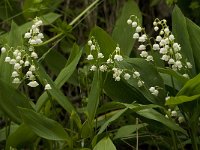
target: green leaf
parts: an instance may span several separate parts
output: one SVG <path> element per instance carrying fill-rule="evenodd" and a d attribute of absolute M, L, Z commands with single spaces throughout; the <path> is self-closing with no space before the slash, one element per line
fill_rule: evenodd
<path fill-rule="evenodd" d="M 89 137 L 91 137 L 92 133 L 93 133 L 93 129 L 91 123 L 87 120 L 83 123 L 81 131 L 81 138 L 85 139 Z"/>
<path fill-rule="evenodd" d="M 177 94 L 177 96 L 185 95 L 188 96 L 192 96 L 200 94 L 200 74 L 198 74 L 198 75 L 188 81 L 183 87 Z"/>
<path fill-rule="evenodd" d="M 175 105 L 180 104 L 191 101 L 198 99 L 200 97 L 200 93 L 199 95 L 189 96 L 183 96 L 185 95 L 182 96 L 170 97 L 171 98 L 167 100 L 165 104 L 168 105 Z"/>
<path fill-rule="evenodd" d="M 4 141 L 5 139 L 6 141 L 6 130 L 8 130 L 8 127 L 5 127 L 1 129 L 0 132 L 0 142 Z M 15 124 L 11 124 L 10 127 L 9 135 L 10 133 L 11 135 L 14 131 L 15 133 L 15 131 L 18 127 L 20 125 Z"/>
<path fill-rule="evenodd" d="M 97 41 L 100 47 L 100 51 L 104 54 L 105 58 L 104 56 L 104 60 L 107 60 L 108 59 L 110 54 L 114 51 L 117 45 L 113 40 L 111 36 L 102 29 L 101 28 L 96 26 L 97 27 L 94 27 L 91 31 L 90 36 L 94 36 L 94 37 Z"/>
<path fill-rule="evenodd" d="M 140 77 L 144 82 L 145 83 L 145 87 L 138 87 L 137 80 L 132 78 L 131 78 L 128 80 L 123 82 L 127 82 L 131 87 L 131 88 L 136 90 L 140 92 L 140 95 L 143 95 L 146 99 L 152 103 L 159 104 L 164 104 L 165 94 L 165 89 L 163 81 L 161 77 L 154 66 L 148 62 L 143 59 L 139 58 L 128 58 L 123 61 L 119 63 L 118 64 L 119 67 L 125 69 L 132 70 L 133 68 L 140 73 L 141 76 Z M 153 86 L 158 86 L 162 89 L 159 90 L 159 95 L 156 97 L 151 94 L 148 89 Z M 138 102 L 143 103 L 144 103 L 144 101 L 142 102 L 141 100 Z"/>
<path fill-rule="evenodd" d="M 18 111 L 17 107 L 32 108 L 30 104 L 28 99 L 17 90 L 15 88 L 1 80 L 0 81 L 0 104 L 1 102 L 0 108 L 7 116 L 11 118 L 11 120 L 17 123 L 21 123 L 21 119 L 19 111 Z"/>
<path fill-rule="evenodd" d="M 162 68 L 158 67 L 157 69 L 159 73 L 160 71 L 160 76 L 161 76 L 164 82 L 164 84 L 168 86 L 177 89 L 175 90 L 180 90 L 183 86 L 189 79 L 186 78 L 182 76 L 182 75 L 175 71 L 169 68 Z M 173 77 L 173 81 L 172 79 Z"/>
<path fill-rule="evenodd" d="M 103 75 L 103 80 L 105 80 L 103 86 L 105 93 L 113 100 L 128 102 L 133 102 L 133 100 L 137 99 L 143 101 L 144 97 L 139 91 L 134 88 L 130 88 L 130 87 L 126 82 L 122 81 L 118 82 L 114 81 L 111 74 L 109 73 L 105 75 Z M 106 60 L 109 56 L 115 50 L 116 46 L 117 45 L 109 35 L 102 29 L 98 27 L 94 27 L 96 28 L 93 28 L 90 34 L 90 36 L 94 36 L 94 37 L 97 41 L 101 49 L 101 51 L 105 56 L 104 60 Z M 126 92 L 121 92 L 124 91 Z M 86 50 L 88 50 L 87 48 Z"/>
<path fill-rule="evenodd" d="M 22 46 L 23 43 L 21 30 L 20 29 L 16 23 L 12 22 L 11 27 L 11 31 L 9 33 L 8 40 L 8 44 L 11 48 L 12 47 Z"/>
<path fill-rule="evenodd" d="M 143 123 L 142 124 L 128 125 L 122 127 L 118 129 L 118 130 L 114 138 L 115 139 L 123 138 L 128 137 L 135 132 L 141 128 L 145 127 L 149 124 Z"/>
<path fill-rule="evenodd" d="M 130 55 L 131 52 L 135 41 L 132 37 L 134 32 L 134 29 L 127 24 L 127 21 L 131 15 L 133 15 L 137 16 L 141 25 L 142 16 L 138 6 L 136 2 L 131 0 L 130 0 L 125 3 L 124 4 L 121 14 L 118 19 L 114 28 L 112 35 L 113 38 L 119 45 L 123 54 L 126 55 Z"/>
<path fill-rule="evenodd" d="M 94 148 L 93 150 L 117 150 L 115 146 L 109 137 L 104 137 L 101 141 L 97 143 L 97 144 Z"/>
<path fill-rule="evenodd" d="M 38 75 L 38 78 L 43 85 L 44 87 L 45 85 L 46 84 L 44 80 L 46 80 L 47 83 L 50 84 L 52 89 L 50 90 L 48 90 L 48 92 L 52 97 L 53 98 L 68 112 L 70 113 L 75 110 L 69 99 L 62 93 L 52 80 L 46 73 L 44 69 L 41 64 L 40 64 L 35 61 L 34 62 L 39 69 L 36 71 Z M 38 105 L 41 107 L 39 108 L 41 108 L 48 98 L 48 94 L 46 92 L 46 95 L 41 95 L 44 97 L 39 97 L 43 99 L 40 102 L 43 104 L 39 104 L 37 103 L 36 107 L 37 106 L 36 110 L 38 110 Z"/>
<path fill-rule="evenodd" d="M 157 111 L 153 109 L 144 109 L 139 111 L 135 112 L 138 114 L 139 114 L 139 115 L 149 119 L 157 121 L 170 128 L 171 129 L 182 132 L 182 133 L 186 134 L 188 133 L 174 122 L 168 119 L 163 115 L 161 114 Z"/>
<path fill-rule="evenodd" d="M 122 81 L 116 82 L 113 78 L 113 77 L 111 73 L 109 73 L 105 76 L 104 77 L 105 79 L 103 87 L 104 91 L 105 92 L 107 96 L 109 96 L 112 100 L 117 101 L 128 103 L 128 102 L 131 103 L 134 101 L 144 101 L 145 99 L 145 98 L 139 91 L 134 88 L 131 88 L 126 81 L 120 80 Z"/>
<path fill-rule="evenodd" d="M 57 76 L 63 68 L 64 68 L 67 61 L 65 57 L 60 52 L 53 50 L 51 51 L 46 55 L 45 60 L 46 65 L 47 65 L 52 72 L 53 73 Z"/>
<path fill-rule="evenodd" d="M 189 36 L 187 27 L 186 20 L 180 9 L 179 10 L 178 6 L 175 6 L 172 15 L 172 21 L 173 33 L 175 37 L 177 42 L 180 43 L 181 47 L 181 50 L 185 57 L 190 61 L 193 66 L 192 73 L 194 76 L 196 73 L 195 68 L 195 64 L 196 65 L 194 61 L 195 55 L 193 55 L 192 42 L 190 45 L 190 40 L 191 36 Z"/>
<path fill-rule="evenodd" d="M 46 139 L 51 140 L 59 140 L 70 141 L 70 138 L 68 134 L 61 125 L 57 122 L 42 115 L 33 111 L 33 110 L 23 108 L 19 108 L 19 110 L 23 119 L 24 123 L 31 128 L 31 130 L 37 134 L 39 136 Z"/>
<path fill-rule="evenodd" d="M 26 146 L 28 147 L 32 144 L 35 139 L 36 141 L 37 136 L 27 125 L 23 124 L 21 124 L 16 130 L 16 131 L 9 135 L 9 136 L 6 142 L 6 150 L 10 150 L 10 147 L 17 148 Z"/>
<path fill-rule="evenodd" d="M 157 68 L 158 72 L 166 74 L 174 77 L 175 78 L 183 85 L 188 81 L 188 79 L 182 76 L 182 75 L 175 71 L 169 68 Z"/>
<path fill-rule="evenodd" d="M 138 88 L 137 80 L 132 78 L 127 81 L 122 79 L 118 82 L 116 82 L 113 78 L 111 73 L 108 73 L 106 77 L 105 76 L 104 89 L 105 93 L 113 100 L 117 101 L 126 102 L 124 103 L 136 101 L 140 103 L 150 103 L 148 102 L 164 105 L 165 101 L 164 102 L 165 96 L 165 89 L 163 81 L 160 75 L 155 67 L 150 63 L 140 58 L 127 58 L 122 61 L 117 63 L 117 66 L 120 68 L 131 70 L 134 68 L 138 71 L 139 71 L 141 75 L 141 79 L 145 82 L 145 88 L 143 87 Z M 157 86 L 162 87 L 160 88 L 158 97 L 153 96 L 148 90 L 151 86 Z"/>
<path fill-rule="evenodd" d="M 189 40 L 191 44 L 193 54 L 195 65 L 194 67 L 196 67 L 196 72 L 198 72 L 199 74 L 200 70 L 200 55 L 199 57 L 200 49 L 199 51 L 200 43 L 200 37 L 199 39 L 200 31 L 200 27 L 198 26 L 190 20 L 188 19 L 186 20 L 187 26 L 187 27 L 189 35 Z"/>
<path fill-rule="evenodd" d="M 71 60 L 67 62 L 66 67 L 62 69 L 55 81 L 55 84 L 59 86 L 57 87 L 61 87 L 70 77 L 73 73 L 76 68 L 77 65 L 79 61 L 82 54 L 82 51 L 80 51 L 78 45 L 74 44 L 72 51 L 73 51 L 76 52 L 76 57 L 75 55 L 73 59 L 72 57 L 72 61 L 70 57 L 69 60 Z M 74 53 L 72 52 L 72 56 Z"/>
<path fill-rule="evenodd" d="M 58 101 L 58 103 L 68 111 L 70 112 L 75 108 L 71 108 L 74 107 L 68 102 L 69 100 L 67 99 L 66 101 L 66 96 L 64 99 L 64 96 L 58 89 L 62 87 L 63 85 L 69 78 L 73 73 L 76 68 L 77 65 L 80 59 L 82 52 L 83 51 L 80 51 L 78 46 L 75 44 L 70 55 L 71 57 L 74 56 L 75 55 L 74 59 L 71 59 L 70 57 L 70 61 L 68 61 L 66 67 L 62 69 L 60 73 L 56 79 L 54 83 L 53 82 L 44 71 L 42 71 L 41 69 L 40 74 L 42 74 L 41 79 L 44 78 L 48 78 L 48 82 L 56 88 L 52 90 L 49 90 L 50 94 Z M 41 95 L 37 102 L 36 106 L 36 110 L 39 111 L 48 99 L 48 95 L 45 91 L 45 93 Z M 76 55 L 74 54 L 75 52 L 76 54 Z M 63 98 L 63 102 L 62 100 Z"/>
<path fill-rule="evenodd" d="M 99 108 L 98 108 L 97 112 L 97 116 L 99 114 L 103 114 L 107 112 L 120 109 L 124 108 L 124 104 L 123 106 L 122 103 L 118 102 L 113 102 L 115 101 L 111 102 L 108 102 L 104 104 Z"/>
<path fill-rule="evenodd" d="M 12 21 L 11 28 L 11 29 L 8 35 L 8 41 L 7 45 L 9 46 L 6 46 L 7 50 L 8 51 L 10 47 L 12 47 L 16 48 L 18 46 L 22 46 L 23 42 L 22 39 L 22 35 L 20 30 L 18 26 L 13 22 Z M 8 83 L 11 83 L 12 82 L 11 73 L 12 75 L 13 66 L 8 63 L 5 62 L 5 57 L 8 55 L 5 53 L 1 55 L 0 62 L 0 78 Z M 10 56 L 9 54 L 8 56 Z"/>
<path fill-rule="evenodd" d="M 99 99 L 101 91 L 100 85 L 101 79 L 100 81 L 100 76 L 99 72 L 95 72 L 95 73 L 92 84 L 90 94 L 89 92 L 88 101 L 87 108 L 88 118 L 90 122 L 94 122 L 93 121 L 95 117 L 99 102 Z"/>
<path fill-rule="evenodd" d="M 139 111 L 145 109 L 155 108 L 159 108 L 163 109 L 164 108 L 158 105 L 152 104 L 144 105 L 135 103 L 131 104 L 121 103 L 120 104 L 125 106 L 125 107 L 135 111 Z"/>
<path fill-rule="evenodd" d="M 122 114 L 126 112 L 128 108 L 127 108 L 117 111 L 116 112 L 113 116 L 106 121 L 101 127 L 98 133 L 99 134 L 103 133 L 104 130 L 105 132 L 105 130 L 111 123 L 119 118 Z"/>

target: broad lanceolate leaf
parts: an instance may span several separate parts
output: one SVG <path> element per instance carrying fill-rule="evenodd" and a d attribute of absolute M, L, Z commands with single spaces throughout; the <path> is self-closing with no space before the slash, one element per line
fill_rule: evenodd
<path fill-rule="evenodd" d="M 41 64 L 40 64 L 35 61 L 36 66 L 40 69 L 37 70 L 38 77 L 40 81 L 43 85 L 44 87 L 45 85 L 46 84 L 44 80 L 45 80 L 51 85 L 52 89 L 47 91 L 49 92 L 49 93 L 52 97 L 54 99 L 68 112 L 70 113 L 75 110 L 69 99 L 62 93 L 52 80 L 46 73 Z M 44 104 L 43 99 L 40 105 L 41 107 Z M 45 98 L 47 98 L 44 94 L 44 101 L 48 100 Z"/>
<path fill-rule="evenodd" d="M 174 11 L 173 9 L 172 17 L 173 33 L 175 37 L 177 42 L 180 43 L 181 47 L 181 50 L 184 56 L 185 57 L 190 61 L 193 66 L 192 73 L 194 75 L 196 74 L 195 65 L 199 65 L 194 63 L 195 57 L 198 57 L 193 54 L 194 53 L 192 43 L 190 43 L 190 39 L 191 37 L 188 33 L 187 25 L 186 20 L 186 19 L 179 8 L 177 7 L 179 6 L 175 6 Z"/>
<path fill-rule="evenodd" d="M 157 68 L 158 72 L 169 75 L 170 76 L 174 76 L 172 77 L 176 78 L 179 83 L 179 84 L 184 85 L 188 80 L 188 79 L 184 77 L 180 74 L 173 70 L 169 68 Z"/>
<path fill-rule="evenodd" d="M 199 39 L 200 31 L 200 27 L 198 26 L 190 20 L 188 19 L 186 19 L 187 27 L 189 35 L 189 40 L 191 44 L 193 54 L 196 70 L 196 72 L 199 73 L 200 71 L 200 48 L 199 50 L 200 44 L 200 37 Z"/>
<path fill-rule="evenodd" d="M 42 115 L 33 111 L 33 110 L 23 108 L 19 108 L 22 117 L 25 124 L 30 127 L 33 132 L 34 132 L 39 136 L 46 139 L 53 140 L 59 140 L 70 141 L 70 138 L 68 134 L 61 125 L 57 122 Z"/>
<path fill-rule="evenodd" d="M 112 100 L 117 101 L 128 103 L 128 102 L 131 103 L 134 101 L 145 101 L 145 97 L 136 89 L 131 87 L 127 82 L 122 80 L 118 82 L 116 82 L 113 78 L 112 74 L 110 73 L 109 73 L 104 77 L 105 79 L 103 87 L 105 92 L 107 96 L 109 96 Z"/>
<path fill-rule="evenodd" d="M 142 124 L 128 125 L 122 127 L 118 129 L 118 130 L 114 138 L 115 139 L 123 138 L 128 137 L 135 132 L 141 128 L 142 128 L 148 125 L 149 124 L 143 123 Z"/>
<path fill-rule="evenodd" d="M 74 44 L 72 51 L 75 51 L 70 53 L 72 54 L 69 56 L 71 56 L 73 57 L 72 58 L 70 57 L 69 58 L 70 61 L 67 62 L 66 67 L 62 69 L 55 81 L 55 84 L 59 86 L 57 87 L 61 87 L 70 77 L 73 73 L 76 68 L 77 65 L 79 61 L 82 54 L 82 53 L 81 49 L 80 51 L 78 45 Z M 76 55 L 74 56 L 72 56 L 73 55 Z"/>
<path fill-rule="evenodd" d="M 6 142 L 6 150 L 10 150 L 10 147 L 17 148 L 23 147 L 26 146 L 30 148 L 30 147 L 34 140 L 38 137 L 27 125 L 23 124 L 22 124 L 11 134 L 10 134 Z"/>
<path fill-rule="evenodd" d="M 149 119 L 157 121 L 163 124 L 171 129 L 182 132 L 182 133 L 187 134 L 185 130 L 180 127 L 174 122 L 168 119 L 163 115 L 161 114 L 157 111 L 153 109 L 146 109 L 138 111 L 135 113 L 139 114 L 139 115 Z"/>
<path fill-rule="evenodd" d="M 198 99 L 200 96 L 200 94 L 192 96 L 183 96 L 185 95 L 182 96 L 170 97 L 171 98 L 166 101 L 166 105 L 172 105 L 183 104 L 181 103 L 192 101 Z"/>
<path fill-rule="evenodd" d="M 101 141 L 97 143 L 97 144 L 94 148 L 93 150 L 116 150 L 116 147 L 115 146 L 109 137 L 104 137 Z"/>
<path fill-rule="evenodd" d="M 134 30 L 131 26 L 127 24 L 127 21 L 131 15 L 133 15 L 137 16 L 141 24 L 141 22 L 142 18 L 141 13 L 137 4 L 135 1 L 130 0 L 126 2 L 123 7 L 122 12 L 120 16 L 117 21 L 112 34 L 113 39 L 118 43 L 120 47 L 123 54 L 126 55 L 130 55 L 130 53 L 133 47 L 135 41 L 132 37 L 134 32 Z"/>
<path fill-rule="evenodd" d="M 128 58 L 123 61 L 119 63 L 118 64 L 119 67 L 125 69 L 132 70 L 133 68 L 141 74 L 140 78 L 144 81 L 145 86 L 141 87 L 138 87 L 138 80 L 136 79 L 131 78 L 128 80 L 123 82 L 126 82 L 133 88 L 140 92 L 140 95 L 142 95 L 149 101 L 156 104 L 164 104 L 165 90 L 164 84 L 162 79 L 161 77 L 154 66 L 148 62 L 143 59 L 139 58 Z M 149 91 L 148 89 L 153 86 L 153 87 L 157 86 L 161 88 L 159 91 L 159 95 L 157 97 L 152 95 Z M 141 101 L 137 100 L 141 103 L 145 103 L 140 100 Z"/>
<path fill-rule="evenodd" d="M 28 99 L 17 90 L 9 84 L 1 80 L 0 81 L 0 107 L 1 111 L 3 111 L 7 116 L 11 118 L 11 120 L 17 123 L 20 123 L 21 121 L 20 113 L 19 112 L 17 108 L 17 107 L 30 108 L 30 109 L 32 108 L 30 104 Z"/>
<path fill-rule="evenodd" d="M 111 123 L 119 118 L 122 114 L 126 112 L 128 108 L 124 108 L 124 109 L 117 111 L 116 114 L 115 114 L 102 125 L 98 133 L 99 134 L 103 133 L 103 132 Z"/>
<path fill-rule="evenodd" d="M 114 51 L 117 45 L 109 35 L 109 34 L 104 31 L 104 30 L 99 27 L 95 26 L 97 27 L 94 27 L 91 31 L 90 36 L 94 36 L 94 37 L 97 41 L 100 47 L 101 52 L 103 53 L 105 57 L 104 56 L 104 60 L 107 60 L 108 59 L 110 54 Z"/>
<path fill-rule="evenodd" d="M 7 45 L 9 46 L 4 46 L 7 48 L 7 52 L 9 50 L 8 47 L 12 47 L 16 48 L 18 46 L 22 46 L 23 42 L 22 41 L 22 35 L 20 30 L 18 26 L 13 22 L 12 21 L 11 28 L 11 29 L 9 33 L 7 38 L 8 42 L 9 43 L 3 43 L 1 44 Z M 12 80 L 11 76 L 13 68 L 13 66 L 8 63 L 5 62 L 5 58 L 7 55 L 8 54 L 4 53 L 1 55 L 0 62 L 0 78 L 8 83 L 9 83 L 13 82 L 10 80 Z"/>
<path fill-rule="evenodd" d="M 54 83 L 58 89 L 62 87 L 64 83 L 68 80 L 73 73 L 76 68 L 77 65 L 80 59 L 82 52 L 83 51 L 80 51 L 78 46 L 75 44 L 73 47 L 73 48 L 68 61 L 66 65 L 59 74 Z M 36 110 L 39 111 L 48 99 L 48 95 L 45 91 L 44 95 L 43 93 L 38 100 L 38 101 L 36 105 Z M 61 106 L 65 107 L 66 109 L 67 107 L 68 106 L 63 106 L 65 104 L 61 105 Z M 59 102 L 60 104 L 62 103 L 60 102 Z"/>
<path fill-rule="evenodd" d="M 133 96 L 135 99 L 136 95 L 138 99 L 142 99 L 144 97 L 139 92 L 134 89 L 131 89 L 130 86 L 127 85 L 127 83 L 122 81 L 118 82 L 114 81 L 111 74 L 109 73 L 103 76 L 104 83 L 103 87 L 106 94 L 113 100 L 121 101 L 126 102 L 132 102 L 133 100 Z M 101 52 L 103 53 L 105 57 L 104 60 L 105 61 L 109 58 L 110 54 L 112 54 L 115 49 L 117 45 L 111 37 L 102 29 L 98 27 L 94 27 L 96 28 L 93 28 L 90 34 L 90 36 L 94 36 L 100 47 Z M 126 92 L 121 92 L 124 91 Z"/>
<path fill-rule="evenodd" d="M 99 72 L 95 72 L 95 73 L 92 84 L 90 94 L 89 92 L 88 100 L 87 109 L 88 115 L 90 122 L 93 122 L 93 120 L 95 117 L 99 102 L 100 95 L 101 91 L 100 82 L 101 84 L 101 76 L 100 78 L 101 74 Z"/>
<path fill-rule="evenodd" d="M 197 76 L 192 79 L 189 80 L 178 93 L 177 96 L 185 95 L 188 96 L 192 96 L 200 94 L 200 74 L 197 75 Z"/>
<path fill-rule="evenodd" d="M 55 50 L 53 50 L 49 52 L 45 57 L 45 63 L 51 71 L 51 72 L 57 76 L 63 68 L 64 68 L 67 61 L 67 60 L 64 55 L 63 55 L 59 52 Z"/>
<path fill-rule="evenodd" d="M 6 136 L 6 130 L 8 130 L 8 127 L 3 127 L 5 128 L 0 129 L 0 142 L 4 141 L 4 139 L 5 141 L 7 137 Z M 10 131 L 9 131 L 11 135 L 16 129 L 17 129 L 19 125 L 15 124 L 11 124 L 10 127 Z"/>

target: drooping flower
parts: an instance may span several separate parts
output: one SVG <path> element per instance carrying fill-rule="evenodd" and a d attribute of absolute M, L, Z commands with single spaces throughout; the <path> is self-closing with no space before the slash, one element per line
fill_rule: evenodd
<path fill-rule="evenodd" d="M 94 65 L 92 65 L 90 69 L 92 71 L 96 71 L 97 69 L 98 68 Z"/>
<path fill-rule="evenodd" d="M 11 77 L 15 77 L 19 76 L 18 72 L 17 71 L 13 71 Z"/>
<path fill-rule="evenodd" d="M 153 61 L 153 56 L 149 55 L 148 55 L 146 59 L 148 61 Z"/>
<path fill-rule="evenodd" d="M 144 85 L 144 81 L 139 80 L 137 84 L 138 84 L 138 87 L 142 87 Z"/>
<path fill-rule="evenodd" d="M 159 50 L 160 48 L 159 44 L 153 44 L 153 50 Z"/>
<path fill-rule="evenodd" d="M 31 87 L 37 87 L 39 85 L 37 81 L 30 81 L 27 85 Z"/>
<path fill-rule="evenodd" d="M 101 65 L 99 68 L 100 71 L 105 72 L 107 70 L 107 66 L 105 65 Z"/>
<path fill-rule="evenodd" d="M 109 58 L 106 63 L 109 64 L 109 63 L 113 63 L 113 60 L 110 58 Z"/>
<path fill-rule="evenodd" d="M 148 52 L 144 51 L 142 51 L 140 55 L 142 57 L 147 57 L 148 56 Z"/>
<path fill-rule="evenodd" d="M 2 53 L 5 53 L 6 52 L 6 48 L 4 47 L 2 47 L 1 50 Z"/>
<path fill-rule="evenodd" d="M 98 58 L 104 58 L 104 55 L 102 53 L 98 53 Z"/>
<path fill-rule="evenodd" d="M 90 54 L 87 56 L 87 60 L 93 60 L 94 58 L 92 54 Z"/>
<path fill-rule="evenodd" d="M 171 112 L 171 116 L 176 117 L 177 115 L 177 110 L 176 112 L 175 110 Z"/>
<path fill-rule="evenodd" d="M 178 117 L 178 122 L 181 123 L 185 122 L 185 120 L 183 116 L 179 116 L 181 117 Z"/>
<path fill-rule="evenodd" d="M 11 58 L 7 56 L 5 59 L 5 62 L 10 62 L 11 60 Z"/>
<path fill-rule="evenodd" d="M 138 32 L 138 33 L 142 31 L 142 28 L 139 26 L 136 27 L 136 32 Z"/>
<path fill-rule="evenodd" d="M 92 41 L 90 39 L 88 42 L 89 47 L 90 46 L 92 45 Z"/>
<path fill-rule="evenodd" d="M 134 71 L 133 75 L 133 79 L 134 78 L 140 77 L 140 73 L 138 71 Z"/>
<path fill-rule="evenodd" d="M 123 59 L 124 58 L 120 55 L 116 54 L 114 57 L 114 59 L 118 61 L 122 61 Z"/>
<path fill-rule="evenodd" d="M 124 75 L 124 79 L 127 80 L 129 80 L 131 76 L 130 74 L 126 73 Z"/>
<path fill-rule="evenodd" d="M 139 38 L 139 34 L 138 33 L 134 33 L 133 35 L 133 39 L 138 39 Z"/>
<path fill-rule="evenodd" d="M 140 51 L 145 50 L 146 50 L 146 46 L 144 45 L 140 45 L 138 48 L 138 50 L 142 50 Z"/>
<path fill-rule="evenodd" d="M 21 83 L 21 82 L 19 78 L 14 78 L 12 82 L 12 83 L 17 84 Z"/>
<path fill-rule="evenodd" d="M 53 89 L 52 88 L 50 84 L 46 84 L 44 89 L 47 90 Z"/>
<path fill-rule="evenodd" d="M 132 24 L 132 20 L 130 19 L 128 19 L 127 21 L 127 25 L 128 23 L 129 25 Z"/>
<path fill-rule="evenodd" d="M 132 27 L 134 27 L 134 29 L 137 25 L 137 22 L 133 21 L 135 22 L 132 22 Z"/>

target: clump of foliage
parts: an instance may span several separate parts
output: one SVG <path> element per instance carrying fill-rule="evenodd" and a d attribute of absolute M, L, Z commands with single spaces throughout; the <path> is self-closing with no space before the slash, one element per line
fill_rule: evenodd
<path fill-rule="evenodd" d="M 65 23 L 68 19 L 67 12 L 64 12 L 61 21 L 61 5 L 68 7 L 70 1 L 65 2 L 61 0 L 55 2 L 49 1 L 28 1 L 23 2 L 23 16 L 26 23 L 22 23 L 17 19 L 19 26 L 13 21 L 9 32 L 2 32 L 0 38 L 1 44 L 0 71 L 0 149 L 60 149 L 105 150 L 128 149 L 190 149 L 199 150 L 200 102 L 200 85 L 199 40 L 200 27 L 184 16 L 178 6 L 173 7 L 172 18 L 172 25 L 170 26 L 166 19 L 157 18 L 151 23 L 152 29 L 145 29 L 140 9 L 135 1 L 123 1 L 123 6 L 119 14 L 112 32 L 108 29 L 109 33 L 97 26 L 89 25 L 93 29 L 88 29 L 88 33 L 84 31 L 84 38 L 81 44 L 73 29 L 80 26 L 84 28 L 80 23 L 96 8 L 103 5 L 106 13 L 106 5 L 121 4 L 115 1 L 105 1 L 96 0 L 90 3 L 85 2 L 87 7 L 75 17 L 70 23 Z M 105 20 L 100 19 L 99 24 L 104 26 L 109 19 Z M 4 1 L 5 5 L 11 7 L 9 1 Z M 30 18 L 34 21 L 27 22 L 26 18 Z M 95 10 L 91 16 L 95 17 Z"/>

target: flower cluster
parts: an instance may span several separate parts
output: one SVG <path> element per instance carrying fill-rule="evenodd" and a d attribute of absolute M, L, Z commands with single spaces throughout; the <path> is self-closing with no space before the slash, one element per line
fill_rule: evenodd
<path fill-rule="evenodd" d="M 152 94 L 156 96 L 157 96 L 159 92 L 157 87 L 150 87 L 149 90 L 151 93 Z"/>
<path fill-rule="evenodd" d="M 164 116 L 167 118 L 171 117 L 173 120 L 178 121 L 179 124 L 181 124 L 185 122 L 185 120 L 183 116 L 181 114 L 179 110 L 175 110 L 174 108 L 174 110 L 168 109 L 167 114 Z"/>
<path fill-rule="evenodd" d="M 43 25 L 42 19 L 41 21 L 37 16 L 33 21 L 34 23 L 29 31 L 30 32 L 25 33 L 24 38 L 28 39 L 28 43 L 31 45 L 41 44 L 43 42 L 42 40 L 44 37 L 43 33 L 41 33 L 39 28 L 42 24 Z"/>
<path fill-rule="evenodd" d="M 114 80 L 116 81 L 120 81 L 123 77 L 124 80 L 128 80 L 131 78 L 136 80 L 137 82 L 138 87 L 142 87 L 146 85 L 145 84 L 143 80 L 141 79 L 140 74 L 135 68 L 132 68 L 131 70 L 119 68 L 117 64 L 125 59 L 123 57 L 121 54 L 121 51 L 119 46 L 118 44 L 112 54 L 110 54 L 108 59 L 104 62 L 104 55 L 100 52 L 100 48 L 97 42 L 94 37 L 90 37 L 92 38 L 88 41 L 89 50 L 89 54 L 88 54 L 86 59 L 89 61 L 90 61 L 91 66 L 90 67 L 90 71 L 98 71 L 98 70 L 102 72 L 111 72 Z M 159 93 L 158 88 L 153 92 L 151 92 L 152 95 L 157 96 L 158 96 Z"/>
<path fill-rule="evenodd" d="M 34 47 L 33 45 L 42 43 L 43 34 L 40 32 L 39 27 L 40 26 L 42 25 L 42 21 L 38 18 L 37 17 L 34 21 L 34 23 L 31 28 L 29 32 L 25 33 L 24 39 L 30 39 L 28 40 L 29 46 L 27 51 L 26 49 L 28 48 L 19 46 L 17 48 L 9 47 L 10 46 L 4 47 L 2 47 L 1 50 L 2 53 L 6 53 L 5 62 L 8 63 L 13 66 L 13 69 L 11 77 L 13 78 L 12 83 L 16 84 L 20 84 L 23 80 L 27 79 L 28 80 L 28 84 L 27 85 L 31 87 L 36 87 L 40 84 L 36 81 L 37 72 L 36 74 L 36 69 L 37 69 L 34 63 L 34 59 L 37 59 L 38 57 L 37 53 L 34 51 Z M 51 87 L 48 83 L 47 85 L 46 83 L 45 90 L 51 89 Z"/>
<path fill-rule="evenodd" d="M 137 39 L 140 44 L 138 48 L 139 51 L 141 51 L 140 56 L 144 58 L 148 61 L 154 61 L 153 56 L 149 54 L 146 50 L 148 45 L 149 40 L 150 41 L 148 36 L 145 32 L 144 28 L 143 28 L 139 25 L 139 21 L 137 17 L 137 16 L 132 15 L 127 21 L 128 24 L 132 26 L 135 30 L 135 33 L 133 35 L 133 39 Z"/>
<path fill-rule="evenodd" d="M 181 54 L 181 45 L 175 42 L 175 38 L 174 36 L 167 25 L 167 21 L 165 19 L 161 20 L 160 21 L 157 17 L 153 23 L 154 29 L 155 32 L 159 32 L 156 38 L 151 37 L 149 38 L 145 32 L 145 29 L 140 26 L 138 20 L 136 16 L 131 16 L 126 22 L 134 28 L 135 28 L 135 33 L 133 34 L 133 38 L 138 40 L 139 43 L 141 43 L 138 48 L 139 51 L 141 51 L 140 56 L 148 61 L 154 61 L 153 57 L 153 53 L 157 51 L 161 56 L 161 60 L 165 61 L 167 66 L 171 68 L 175 71 L 178 71 L 183 74 L 184 77 L 189 78 L 189 75 L 187 74 L 188 70 L 192 68 L 192 66 L 190 62 L 183 60 L 183 58 Z M 148 45 L 150 47 L 150 51 L 146 50 Z M 154 39 L 152 43 L 152 40 L 149 39 Z M 151 53 L 151 55 L 148 54 Z"/>

